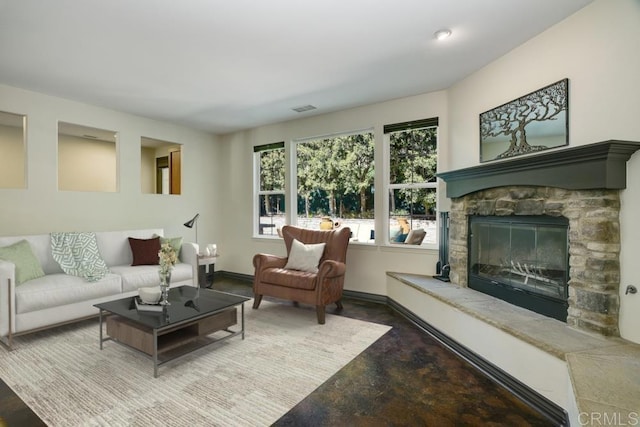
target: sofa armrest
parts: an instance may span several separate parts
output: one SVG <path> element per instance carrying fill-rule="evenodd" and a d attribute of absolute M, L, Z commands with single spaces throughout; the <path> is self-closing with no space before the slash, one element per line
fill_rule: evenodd
<path fill-rule="evenodd" d="M 7 337 L 11 333 L 15 332 L 15 266 L 12 262 L 0 260 L 0 337 Z"/>
<path fill-rule="evenodd" d="M 197 243 L 189 242 L 184 242 L 181 247 L 180 256 L 180 260 L 184 263 L 188 264 L 192 266 L 192 272 L 193 286 L 198 286 L 198 273 L 199 269 L 198 262 L 198 257 L 199 247 Z"/>

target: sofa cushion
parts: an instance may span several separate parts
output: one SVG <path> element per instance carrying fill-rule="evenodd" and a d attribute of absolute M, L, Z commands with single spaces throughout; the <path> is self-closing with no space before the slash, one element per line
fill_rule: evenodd
<path fill-rule="evenodd" d="M 292 270 L 280 268 L 268 268 L 263 271 L 261 279 L 262 282 L 291 288 L 300 289 L 311 290 L 315 289 L 317 275 L 313 273 L 296 270 Z"/>
<path fill-rule="evenodd" d="M 326 243 L 309 244 L 305 244 L 295 239 L 293 239 L 287 262 L 284 268 L 287 269 L 291 269 L 313 273 L 318 273 L 318 264 L 324 252 Z"/>
<path fill-rule="evenodd" d="M 12 262 L 15 266 L 15 276 L 16 284 L 19 285 L 30 280 L 44 276 L 44 273 L 37 258 L 35 256 L 32 251 L 29 243 L 25 240 L 20 240 L 20 241 L 5 247 L 0 248 L 0 259 Z"/>
<path fill-rule="evenodd" d="M 159 259 L 158 254 L 161 248 L 160 238 L 156 237 L 148 239 L 140 239 L 129 237 L 128 239 L 133 257 L 132 266 L 147 265 L 159 265 Z"/>
<path fill-rule="evenodd" d="M 27 282 L 16 288 L 16 313 L 25 313 L 79 302 L 88 301 L 97 298 L 111 296 L 118 298 L 121 292 L 121 277 L 114 274 L 108 274 L 101 280 L 97 282 L 88 282 L 82 278 L 61 273 L 58 274 L 50 274 Z"/>
<path fill-rule="evenodd" d="M 159 267 L 149 265 L 133 266 L 125 265 L 123 266 L 115 266 L 111 267 L 111 271 L 122 277 L 122 292 L 127 292 L 134 291 L 142 287 L 159 285 Z M 172 272 L 171 283 L 175 283 L 184 281 L 191 280 L 193 275 L 192 266 L 188 264 L 180 263 L 175 265 Z"/>

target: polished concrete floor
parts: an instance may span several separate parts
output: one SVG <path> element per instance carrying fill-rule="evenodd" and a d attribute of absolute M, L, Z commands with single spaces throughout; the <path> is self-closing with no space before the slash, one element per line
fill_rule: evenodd
<path fill-rule="evenodd" d="M 335 306 L 329 307 L 326 312 L 392 326 L 391 330 L 277 421 L 275 426 L 539 426 L 552 426 L 552 423 L 454 354 L 419 328 L 385 305 L 344 298 L 344 310 L 337 314 Z M 0 415 L 9 426 L 30 426 L 43 425 L 40 421 L 5 384 L 0 384 Z M 225 278 L 215 280 L 214 289 L 251 296 L 251 286 L 247 282 Z M 310 318 L 315 318 L 315 308 L 300 304 L 299 309 L 308 311 Z M 284 300 L 282 304 L 293 304 Z"/>

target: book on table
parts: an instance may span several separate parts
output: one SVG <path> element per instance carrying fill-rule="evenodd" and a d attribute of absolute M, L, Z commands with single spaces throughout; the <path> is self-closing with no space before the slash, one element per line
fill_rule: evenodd
<path fill-rule="evenodd" d="M 148 304 L 143 302 L 139 297 L 135 297 L 135 305 L 137 310 L 140 311 L 158 312 L 162 312 L 163 310 L 163 305 L 157 304 Z"/>

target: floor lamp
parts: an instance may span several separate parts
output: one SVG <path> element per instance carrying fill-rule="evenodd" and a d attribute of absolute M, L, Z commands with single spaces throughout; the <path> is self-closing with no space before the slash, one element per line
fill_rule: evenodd
<path fill-rule="evenodd" d="M 197 213 L 193 218 L 183 224 L 186 227 L 191 229 L 195 226 L 195 234 L 196 240 L 195 238 L 195 243 L 198 244 L 198 234 L 197 221 L 199 217 L 199 213 Z M 199 248 L 198 251 L 199 253 Z"/>

